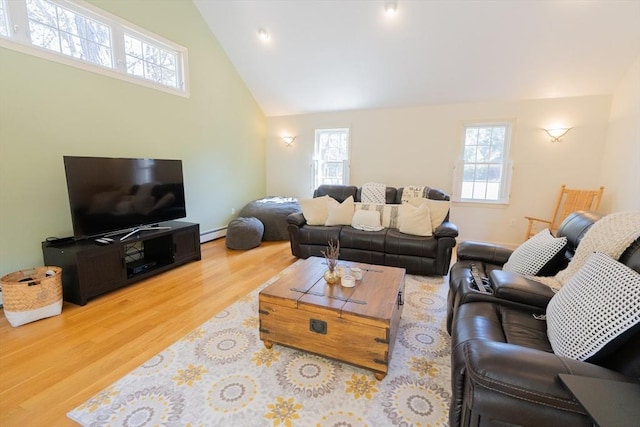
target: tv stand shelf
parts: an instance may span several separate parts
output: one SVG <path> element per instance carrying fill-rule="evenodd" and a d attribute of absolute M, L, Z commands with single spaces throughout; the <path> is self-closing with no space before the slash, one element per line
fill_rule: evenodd
<path fill-rule="evenodd" d="M 144 229 L 122 241 L 118 238 L 114 238 L 114 243 L 104 246 L 97 245 L 94 239 L 72 240 L 58 244 L 48 241 L 42 242 L 42 246 L 45 265 L 54 265 L 62 268 L 63 300 L 84 306 L 89 299 L 192 261 L 201 259 L 199 225 L 192 223 L 172 221 L 163 223 L 158 227 Z"/>

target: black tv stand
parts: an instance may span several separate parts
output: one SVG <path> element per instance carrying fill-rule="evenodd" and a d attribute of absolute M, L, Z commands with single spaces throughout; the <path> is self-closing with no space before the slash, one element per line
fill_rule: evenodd
<path fill-rule="evenodd" d="M 124 236 L 120 238 L 120 241 L 123 241 L 135 234 L 136 234 L 142 231 L 168 230 L 172 228 L 168 226 L 150 225 L 152 226 L 147 226 L 135 227 L 129 230 L 127 230 L 128 232 Z"/>
<path fill-rule="evenodd" d="M 135 232 L 130 234 L 128 240 L 116 239 L 108 245 L 98 245 L 93 238 L 67 241 L 62 243 L 42 242 L 45 265 L 52 265 L 62 267 L 63 300 L 84 306 L 89 299 L 127 285 L 201 258 L 199 224 L 173 221 L 148 227 L 138 227 Z M 146 231 L 133 238 L 132 236 L 140 231 Z"/>

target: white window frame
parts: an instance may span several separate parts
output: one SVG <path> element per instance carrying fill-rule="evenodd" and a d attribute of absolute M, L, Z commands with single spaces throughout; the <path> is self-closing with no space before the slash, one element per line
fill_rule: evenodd
<path fill-rule="evenodd" d="M 342 183 L 339 185 L 349 185 L 349 166 L 351 153 L 350 130 L 349 128 L 323 128 L 323 129 L 315 129 L 313 163 L 312 172 L 313 176 L 312 177 L 313 188 L 317 188 L 321 184 L 320 180 L 319 171 L 325 164 L 330 162 L 321 158 L 319 151 L 319 139 L 322 134 L 327 133 L 332 133 L 341 132 L 346 133 L 347 147 L 347 159 L 341 161 L 342 165 Z"/>
<path fill-rule="evenodd" d="M 488 204 L 508 204 L 510 199 L 510 192 L 512 176 L 513 163 L 510 159 L 510 153 L 515 124 L 515 120 L 501 120 L 499 121 L 481 122 L 475 121 L 462 123 L 461 149 L 460 154 L 455 162 L 454 169 L 454 176 L 453 180 L 454 184 L 452 201 L 458 202 Z M 464 178 L 464 166 L 470 164 L 484 164 L 487 162 L 465 162 L 464 157 L 467 129 L 472 128 L 492 128 L 495 127 L 505 127 L 505 136 L 501 162 L 490 162 L 493 164 L 501 164 L 501 177 L 497 199 L 477 198 L 463 198 L 462 193 Z"/>
<path fill-rule="evenodd" d="M 81 0 L 46 0 L 50 2 L 107 25 L 111 28 L 111 44 L 114 68 L 106 67 L 32 44 L 29 34 L 29 25 L 26 0 L 0 0 L 4 4 L 10 33 L 8 37 L 0 34 L 0 46 L 6 48 L 55 62 L 118 79 L 186 98 L 190 97 L 188 77 L 188 50 L 184 47 L 122 19 Z M 178 58 L 176 67 L 178 87 L 176 88 L 127 73 L 125 56 L 124 39 L 125 32 L 145 42 L 176 53 Z"/>

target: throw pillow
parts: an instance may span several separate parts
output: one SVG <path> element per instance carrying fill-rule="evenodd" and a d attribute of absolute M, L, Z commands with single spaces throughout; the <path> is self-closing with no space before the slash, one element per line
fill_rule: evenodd
<path fill-rule="evenodd" d="M 324 225 L 328 217 L 328 209 L 330 204 L 335 205 L 339 203 L 336 200 L 327 195 L 326 196 L 309 199 L 302 199 L 298 201 L 308 225 Z"/>
<path fill-rule="evenodd" d="M 444 220 L 449 212 L 450 206 L 450 201 L 440 200 L 434 200 L 426 198 L 409 198 L 408 203 L 414 207 L 418 207 L 426 202 L 428 206 L 430 213 L 430 218 L 433 229 L 436 229 Z"/>
<path fill-rule="evenodd" d="M 378 211 L 358 210 L 354 213 L 351 225 L 354 228 L 366 231 L 378 231 L 383 229 L 380 222 L 380 212 Z"/>
<path fill-rule="evenodd" d="M 400 212 L 399 231 L 402 233 L 420 236 L 432 236 L 432 228 L 429 209 L 428 208 L 427 203 L 423 203 L 421 206 L 416 208 L 409 204 L 403 204 Z"/>
<path fill-rule="evenodd" d="M 328 208 L 328 215 L 327 219 L 325 223 L 326 226 L 339 225 L 351 225 L 355 207 L 354 202 L 353 196 L 349 196 L 348 198 L 344 200 L 341 204 L 330 205 Z"/>
<path fill-rule="evenodd" d="M 548 229 L 544 229 L 534 236 L 516 248 L 504 265 L 502 270 L 525 275 L 530 275 L 535 276 L 550 263 L 555 264 L 556 260 L 555 256 L 563 256 L 567 243 L 567 237 L 555 238 Z"/>
<path fill-rule="evenodd" d="M 377 204 L 359 203 L 355 203 L 355 210 L 368 210 L 372 211 L 374 210 L 380 212 L 380 222 L 382 227 L 387 228 L 398 228 L 399 214 L 399 208 L 402 206 L 398 204 Z"/>
<path fill-rule="evenodd" d="M 596 252 L 591 254 L 583 266 L 569 279 L 548 304 L 546 313 L 548 338 L 555 354 L 579 360 L 593 360 L 602 356 L 624 343 L 624 339 L 632 334 L 634 329 L 640 326 L 640 274 L 623 264 L 614 260 L 606 254 Z"/>

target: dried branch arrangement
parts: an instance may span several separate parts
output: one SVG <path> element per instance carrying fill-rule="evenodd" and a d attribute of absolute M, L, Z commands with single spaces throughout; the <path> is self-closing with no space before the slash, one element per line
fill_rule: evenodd
<path fill-rule="evenodd" d="M 339 247 L 340 249 L 339 240 L 336 244 L 330 239 L 328 243 L 329 245 L 327 251 L 320 251 L 324 256 L 326 260 L 329 271 L 333 272 L 336 268 L 339 255 Z"/>

